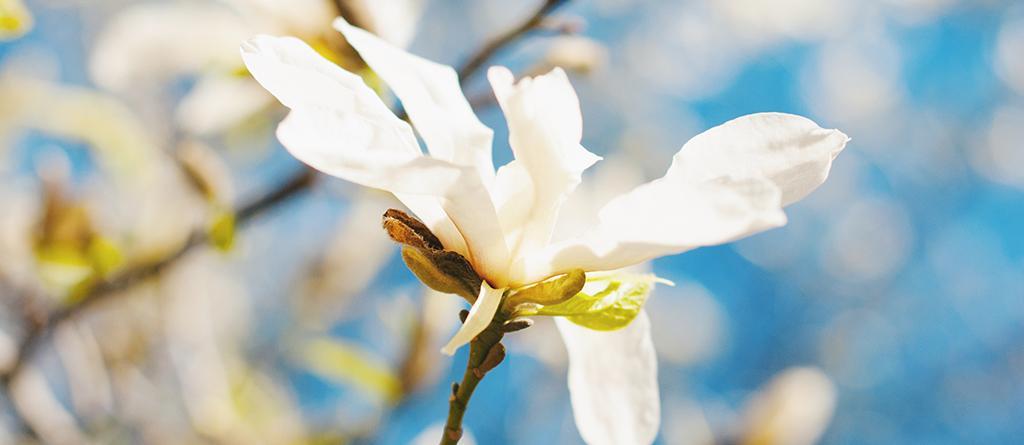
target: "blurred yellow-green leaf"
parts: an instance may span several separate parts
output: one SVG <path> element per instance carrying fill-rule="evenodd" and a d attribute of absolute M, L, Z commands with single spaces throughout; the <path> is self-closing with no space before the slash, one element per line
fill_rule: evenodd
<path fill-rule="evenodd" d="M 208 234 L 211 244 L 218 249 L 222 251 L 228 251 L 233 247 L 235 238 L 236 226 L 236 220 L 235 216 L 232 212 L 225 210 L 220 210 L 214 216 L 208 230 Z"/>
<path fill-rule="evenodd" d="M 27 33 L 33 26 L 34 20 L 30 12 L 21 0 L 0 0 L 0 41 L 16 39 Z"/>
<path fill-rule="evenodd" d="M 43 282 L 56 293 L 66 296 L 75 288 L 90 280 L 93 276 L 94 270 L 93 266 L 86 254 L 79 249 L 65 245 L 56 245 L 52 246 L 44 246 L 37 248 L 35 253 L 38 273 Z"/>
<path fill-rule="evenodd" d="M 356 345 L 336 339 L 320 338 L 308 341 L 300 347 L 297 359 L 305 368 L 322 377 L 339 383 L 352 385 L 384 401 L 391 403 L 398 398 L 401 392 L 401 383 L 399 377 L 383 360 L 362 348 Z"/>
<path fill-rule="evenodd" d="M 94 236 L 88 246 L 88 254 L 96 274 L 100 276 L 105 276 L 111 273 L 115 269 L 123 263 L 123 256 L 120 248 L 110 240 L 101 236 Z"/>

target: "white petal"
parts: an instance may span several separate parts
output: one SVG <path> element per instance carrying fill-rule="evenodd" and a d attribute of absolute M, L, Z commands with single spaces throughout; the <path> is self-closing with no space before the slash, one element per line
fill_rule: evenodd
<path fill-rule="evenodd" d="M 661 256 L 680 253 L 698 247 L 726 243 L 747 235 L 785 224 L 786 218 L 781 209 L 779 190 L 770 181 L 752 179 L 741 182 L 690 184 L 669 176 L 643 185 L 607 204 L 600 213 L 598 226 L 583 236 L 554 244 L 540 252 L 522 259 L 513 269 L 512 282 L 530 282 L 576 268 L 592 271 L 614 270 Z"/>
<path fill-rule="evenodd" d="M 532 209 L 534 189 L 529 173 L 519 161 L 514 160 L 499 168 L 495 176 L 495 180 L 491 188 L 491 194 L 502 228 L 506 245 L 513 247 L 518 244 L 524 228 L 522 222 L 526 222 Z"/>
<path fill-rule="evenodd" d="M 278 137 L 296 158 L 326 173 L 366 186 L 391 192 L 427 224 L 442 241 L 445 247 L 467 256 L 480 274 L 500 285 L 506 281 L 509 260 L 507 247 L 490 197 L 474 169 L 421 155 L 406 159 L 400 154 L 384 152 L 376 156 L 372 150 L 366 149 L 361 153 L 351 153 L 346 146 L 369 147 L 383 144 L 376 136 L 364 130 L 361 121 L 337 117 L 328 110 L 313 108 L 293 109 L 277 130 Z"/>
<path fill-rule="evenodd" d="M 547 74 L 525 79 L 514 85 L 512 73 L 505 67 L 492 67 L 487 74 L 507 120 L 510 134 L 509 141 L 518 164 L 525 170 L 531 183 L 532 197 L 529 207 L 520 220 L 501 220 L 506 233 L 521 229 L 518 247 L 513 247 L 513 256 L 539 248 L 549 241 L 560 206 L 581 181 L 582 172 L 601 159 L 580 145 L 582 130 L 582 119 L 578 99 L 564 71 L 557 68 Z M 495 190 L 494 195 L 510 193 Z"/>
<path fill-rule="evenodd" d="M 339 17 L 334 24 L 372 69 L 386 82 L 399 98 L 413 123 L 425 142 L 433 157 L 477 168 L 485 184 L 489 184 L 494 175 L 491 147 L 493 132 L 479 121 L 463 94 L 455 72 L 451 67 L 438 64 L 408 53 L 361 29 L 349 25 L 344 19 Z"/>
<path fill-rule="evenodd" d="M 484 280 L 479 295 L 469 312 L 468 316 L 463 324 L 453 337 L 442 349 L 442 354 L 453 355 L 458 348 L 468 343 L 485 329 L 493 319 L 501 302 L 505 289 L 494 289 Z"/>
<path fill-rule="evenodd" d="M 685 176 L 691 181 L 713 181 L 722 178 L 739 178 L 762 177 L 769 179 L 782 190 L 782 204 L 788 205 L 803 198 L 824 182 L 828 175 L 832 161 L 844 148 L 849 138 L 840 131 L 823 129 L 809 119 L 795 115 L 780 113 L 758 113 L 738 118 L 711 129 L 691 139 L 674 158 L 670 173 Z"/>
<path fill-rule="evenodd" d="M 323 172 L 366 186 L 394 192 L 406 192 L 430 194 L 442 193 L 459 179 L 460 170 L 457 166 L 407 151 L 405 144 L 414 143 L 395 136 L 394 132 L 382 131 L 379 124 L 357 114 L 338 117 L 332 109 L 321 107 L 294 108 L 280 124 L 277 130 L 278 138 L 291 154 L 301 161 Z M 414 165 L 425 169 L 434 167 L 431 182 L 419 180 L 420 176 L 412 177 L 398 174 L 405 167 Z M 390 146 L 399 146 L 398 150 L 381 149 Z"/>
<path fill-rule="evenodd" d="M 126 8 L 109 22 L 97 38 L 90 56 L 90 74 L 94 82 L 102 87 L 117 91 L 138 87 L 140 83 L 165 81 L 182 74 L 219 67 L 223 69 L 237 65 L 236 45 L 251 33 L 240 17 L 228 8 L 214 4 L 176 2 L 172 3 L 143 3 Z"/>
<path fill-rule="evenodd" d="M 598 225 L 585 235 L 549 246 L 542 252 L 525 257 L 513 267 L 512 278 L 513 282 L 527 282 L 579 267 L 589 271 L 617 269 L 660 256 L 679 253 L 698 247 L 725 243 L 771 228 L 785 224 L 784 205 L 804 196 L 823 182 L 834 158 L 844 147 L 849 138 L 835 130 L 824 130 L 805 118 L 786 114 L 765 113 L 742 117 L 702 133 L 687 143 L 675 157 L 672 165 L 664 177 L 641 186 L 609 202 L 600 212 Z"/>
<path fill-rule="evenodd" d="M 259 35 L 242 44 L 242 57 L 251 74 L 284 105 L 293 110 L 312 111 L 332 115 L 323 119 L 344 120 L 349 131 L 355 131 L 355 143 L 346 138 L 336 141 L 337 150 L 357 154 L 393 156 L 406 159 L 419 156 L 421 152 L 410 127 L 395 116 L 361 78 L 335 65 L 321 56 L 307 44 L 296 38 Z"/>
<path fill-rule="evenodd" d="M 491 198 L 476 169 L 423 155 L 408 124 L 396 117 L 361 79 L 329 62 L 300 40 L 288 37 L 257 36 L 243 44 L 243 58 L 252 75 L 285 105 L 292 109 L 278 129 L 277 135 L 284 146 L 298 159 L 321 171 L 359 184 L 392 192 L 431 226 L 447 247 L 456 250 L 464 246 L 477 271 L 498 285 L 505 281 L 508 264 L 508 252 Z M 454 226 L 447 224 L 436 206 L 423 197 L 434 197 Z"/>
<path fill-rule="evenodd" d="M 657 360 L 650 333 L 650 322 L 645 312 L 641 312 L 633 322 L 623 329 L 608 332 L 596 331 L 581 327 L 559 317 L 556 322 L 567 348 L 569 362 L 568 383 L 576 425 L 583 439 L 590 445 L 640 445 L 652 443 L 657 436 L 660 420 L 660 404 L 657 380 Z"/>

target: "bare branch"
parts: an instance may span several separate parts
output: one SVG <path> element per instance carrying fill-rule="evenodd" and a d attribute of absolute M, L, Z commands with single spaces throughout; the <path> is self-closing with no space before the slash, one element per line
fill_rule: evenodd
<path fill-rule="evenodd" d="M 544 2 L 531 16 L 514 28 L 498 36 L 473 53 L 461 67 L 457 70 L 460 81 L 464 82 L 477 72 L 493 57 L 500 51 L 530 32 L 540 28 L 544 25 L 546 17 L 557 8 L 569 0 L 544 0 Z"/>
<path fill-rule="evenodd" d="M 9 396 L 12 382 L 38 349 L 51 335 L 56 325 L 75 316 L 88 308 L 163 272 L 196 248 L 207 245 L 210 240 L 206 230 L 196 229 L 182 246 L 163 257 L 132 267 L 96 284 L 76 304 L 56 310 L 39 322 L 27 322 L 28 330 L 22 337 L 15 359 L 7 370 L 0 370 L 0 389 Z M 543 4 L 527 19 L 518 26 L 491 40 L 477 50 L 457 70 L 461 81 L 472 76 L 497 53 L 532 31 L 544 28 L 545 17 L 568 0 L 545 0 Z M 241 226 L 307 190 L 315 181 L 317 173 L 305 167 L 302 171 L 294 173 L 266 193 L 239 207 L 236 211 L 236 223 Z M 344 2 L 338 1 L 339 12 L 347 11 Z M 26 422 L 27 434 L 37 436 Z"/>
<path fill-rule="evenodd" d="M 79 303 L 56 310 L 40 323 L 32 323 L 19 346 L 17 357 L 10 368 L 0 372 L 0 384 L 7 386 L 45 339 L 50 335 L 57 324 L 98 303 L 149 278 L 157 275 L 175 263 L 197 247 L 205 245 L 209 242 L 207 230 L 195 230 L 184 244 L 164 257 L 132 267 L 96 284 L 80 299 Z M 315 179 L 315 172 L 304 167 L 268 192 L 239 207 L 236 213 L 236 221 L 239 226 L 247 224 L 256 217 L 297 195 L 309 187 Z"/>

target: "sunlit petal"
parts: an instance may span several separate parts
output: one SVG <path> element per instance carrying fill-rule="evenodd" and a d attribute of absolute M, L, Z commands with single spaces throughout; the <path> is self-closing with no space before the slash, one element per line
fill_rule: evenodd
<path fill-rule="evenodd" d="M 485 330 L 494 317 L 501 302 L 505 289 L 493 289 L 485 280 L 481 287 L 480 294 L 470 310 L 468 316 L 463 324 L 453 337 L 442 349 L 443 354 L 453 355 L 458 348 L 468 343 L 479 334 Z"/>
<path fill-rule="evenodd" d="M 585 235 L 549 246 L 541 252 L 521 259 L 513 268 L 513 280 L 527 282 L 580 267 L 588 271 L 616 269 L 664 255 L 675 254 L 698 247 L 729 242 L 763 230 L 783 225 L 787 221 L 781 207 L 805 196 L 824 181 L 834 158 L 850 139 L 839 131 L 822 129 L 806 118 L 778 113 L 763 113 L 742 117 L 706 131 L 694 138 L 681 149 L 664 177 L 641 186 L 609 202 L 600 212 L 598 225 Z"/>
<path fill-rule="evenodd" d="M 330 115 L 319 119 L 345 121 L 346 131 L 353 131 L 355 136 L 336 141 L 336 150 L 350 155 L 392 157 L 408 159 L 422 155 L 410 126 L 395 116 L 361 78 L 335 65 L 321 56 L 307 44 L 297 38 L 260 35 L 246 41 L 242 47 L 242 57 L 251 74 L 284 105 L 293 110 Z M 323 131 L 340 132 L 337 128 Z"/>
<path fill-rule="evenodd" d="M 244 61 L 254 77 L 291 111 L 278 128 L 277 134 L 280 141 L 296 158 L 321 171 L 359 184 L 392 192 L 435 229 L 445 245 L 457 250 L 464 245 L 478 272 L 498 285 L 504 282 L 509 260 L 508 252 L 489 193 L 482 183 L 476 169 L 423 155 L 409 125 L 395 116 L 360 78 L 329 62 L 300 40 L 288 37 L 257 36 L 243 44 L 242 53 Z M 424 198 L 409 199 L 411 195 L 434 197 L 457 231 L 444 222 L 438 209 Z"/>
<path fill-rule="evenodd" d="M 642 312 L 631 324 L 622 329 L 608 332 L 591 330 L 557 317 L 556 323 L 566 345 L 569 360 L 568 381 L 575 421 L 581 435 L 589 445 L 615 445 L 622 444 L 639 445 L 652 443 L 657 435 L 660 419 L 660 404 L 657 380 L 657 360 L 650 333 L 650 324 L 646 313 Z"/>
<path fill-rule="evenodd" d="M 204 69 L 220 68 L 225 71 L 237 65 L 236 45 L 252 33 L 240 16 L 225 6 L 211 3 L 185 2 L 168 3 L 142 3 L 125 8 L 106 25 L 96 39 L 89 63 L 91 77 L 99 86 L 117 91 L 138 87 L 141 82 L 163 82 L 185 73 L 192 73 Z"/>
<path fill-rule="evenodd" d="M 691 139 L 674 158 L 669 174 L 682 175 L 690 181 L 710 181 L 756 177 L 766 177 L 782 190 L 782 205 L 788 205 L 803 198 L 824 182 L 828 175 L 833 160 L 843 149 L 850 139 L 840 131 L 821 128 L 811 120 L 797 115 L 778 113 L 758 113 L 738 118 L 711 129 Z"/>
<path fill-rule="evenodd" d="M 432 62 L 406 52 L 361 29 L 349 25 L 344 19 L 339 17 L 334 24 L 367 63 L 390 87 L 400 99 L 416 129 L 423 138 L 433 157 L 477 168 L 484 183 L 489 184 L 495 174 L 491 157 L 492 131 L 478 120 L 463 94 L 454 70 L 450 67 Z"/>
<path fill-rule="evenodd" d="M 516 230 L 522 231 L 516 246 L 510 245 L 514 255 L 538 249 L 549 241 L 560 206 L 581 181 L 582 172 L 601 159 L 580 145 L 582 130 L 582 119 L 578 99 L 564 71 L 557 68 L 546 74 L 531 78 L 525 78 L 515 83 L 511 72 L 505 67 L 492 67 L 488 73 L 488 77 L 507 120 L 510 135 L 509 140 L 517 162 L 526 173 L 532 186 L 527 213 L 522 211 L 519 220 L 502 219 L 506 234 Z M 511 193 L 495 190 L 495 195 Z"/>

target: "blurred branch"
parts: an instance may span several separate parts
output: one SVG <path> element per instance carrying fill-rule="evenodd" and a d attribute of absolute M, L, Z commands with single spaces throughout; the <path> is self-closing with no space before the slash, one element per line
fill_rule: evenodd
<path fill-rule="evenodd" d="M 557 8 L 569 0 L 545 0 L 542 4 L 531 16 L 514 28 L 494 38 L 478 50 L 457 70 L 460 82 L 464 82 L 475 74 L 489 60 L 497 53 L 528 33 L 541 28 L 547 16 Z"/>
<path fill-rule="evenodd" d="M 27 320 L 28 328 L 19 344 L 15 358 L 8 368 L 0 371 L 0 388 L 10 399 L 12 382 L 46 339 L 50 337 L 55 327 L 63 321 L 73 317 L 84 310 L 162 272 L 196 248 L 208 244 L 210 240 L 206 229 L 196 229 L 189 237 L 185 243 L 176 250 L 163 257 L 132 267 L 96 284 L 76 304 L 58 309 L 41 320 Z M 489 41 L 473 53 L 462 66 L 456 69 L 462 82 L 477 73 L 485 63 L 503 49 L 534 30 L 543 29 L 546 16 L 569 0 L 545 0 L 541 6 L 521 24 Z M 315 182 L 316 172 L 307 168 L 292 174 L 266 193 L 239 207 L 236 211 L 236 222 L 240 226 L 296 196 L 307 189 Z M 343 0 L 334 2 L 341 13 L 347 12 L 348 8 Z M 26 421 L 27 434 L 37 436 Z"/>
<path fill-rule="evenodd" d="M 332 2 L 335 9 L 339 16 L 343 17 L 351 24 L 360 28 L 367 29 L 368 26 L 364 19 L 366 13 L 360 7 L 352 5 L 351 0 L 333 0 Z"/>
<path fill-rule="evenodd" d="M 42 320 L 28 320 L 29 327 L 19 344 L 16 357 L 9 368 L 0 372 L 0 385 L 6 394 L 10 395 L 11 383 L 35 352 L 50 335 L 59 323 L 108 298 L 162 272 L 197 247 L 205 245 L 209 242 L 209 235 L 205 229 L 197 229 L 192 233 L 184 244 L 164 257 L 132 267 L 98 283 L 89 290 L 77 304 L 58 309 Z M 292 175 L 268 192 L 239 207 L 236 211 L 236 224 L 243 225 L 260 215 L 306 190 L 314 181 L 316 176 L 314 171 L 306 167 Z"/>

